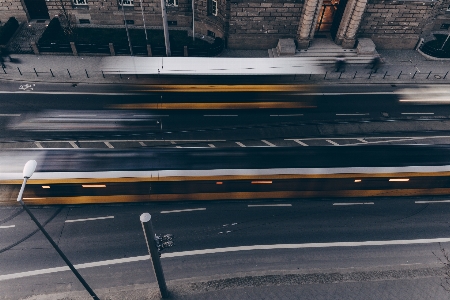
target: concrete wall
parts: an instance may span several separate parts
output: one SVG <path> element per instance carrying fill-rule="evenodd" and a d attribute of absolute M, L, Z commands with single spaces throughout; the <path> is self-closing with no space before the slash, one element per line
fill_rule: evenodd
<path fill-rule="evenodd" d="M 435 2 L 390 1 L 376 0 L 370 0 L 367 5 L 359 29 L 357 37 L 368 37 L 373 39 L 377 49 L 413 49 L 426 28 L 427 23 L 432 22 L 432 17 L 435 7 Z"/>
<path fill-rule="evenodd" d="M 27 15 L 21 0 L 0 0 L 0 18 L 1 24 L 4 24 L 10 17 L 14 17 L 20 22 L 26 22 L 27 20 Z"/>
<path fill-rule="evenodd" d="M 291 0 L 268 0 L 264 1 L 252 0 L 242 1 L 244 0 L 230 0 L 230 16 L 228 38 L 228 48 L 233 49 L 266 49 L 276 47 L 279 38 L 296 38 L 301 13 L 303 6 L 303 1 Z"/>

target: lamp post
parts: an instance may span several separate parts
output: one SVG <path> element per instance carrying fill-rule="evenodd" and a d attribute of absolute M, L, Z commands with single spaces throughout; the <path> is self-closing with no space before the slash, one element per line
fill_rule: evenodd
<path fill-rule="evenodd" d="M 38 163 L 34 160 L 29 160 L 25 165 L 23 171 L 23 178 L 24 178 L 17 200 L 28 214 L 51 244 L 72 271 L 94 300 L 100 300 L 95 293 L 85 281 L 61 250 L 59 248 L 50 236 L 28 208 L 23 201 L 23 194 L 27 181 L 33 174 Z"/>

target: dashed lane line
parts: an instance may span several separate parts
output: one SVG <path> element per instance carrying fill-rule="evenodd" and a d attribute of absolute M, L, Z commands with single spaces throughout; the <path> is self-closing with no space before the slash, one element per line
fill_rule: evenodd
<path fill-rule="evenodd" d="M 19 117 L 22 115 L 20 114 L 0 114 L 0 117 Z"/>
<path fill-rule="evenodd" d="M 4 226 L 0 226 L 0 229 L 13 228 L 16 226 L 14 225 L 2 225 Z"/>
<path fill-rule="evenodd" d="M 434 115 L 434 113 L 422 113 L 419 112 L 415 113 L 400 113 L 403 115 Z"/>
<path fill-rule="evenodd" d="M 244 251 L 265 250 L 297 249 L 318 248 L 345 247 L 383 246 L 400 245 L 425 244 L 444 243 L 450 242 L 450 238 L 437 238 L 433 239 L 398 240 L 374 241 L 344 242 L 316 243 L 294 244 L 283 244 L 261 245 L 244 246 L 217 248 L 167 253 L 162 254 L 160 258 L 172 258 L 190 256 Z M 149 260 L 151 256 L 147 255 L 133 257 L 116 259 L 79 264 L 73 266 L 77 269 L 82 269 L 105 266 Z M 29 277 L 65 271 L 70 271 L 69 267 L 65 266 L 66 267 L 57 267 L 16 273 L 0 275 L 0 281 Z"/>
<path fill-rule="evenodd" d="M 208 144 L 209 147 L 214 148 L 215 148 L 215 145 L 213 144 Z"/>
<path fill-rule="evenodd" d="M 271 147 L 276 147 L 276 145 L 266 140 L 261 140 L 261 141 Z"/>
<path fill-rule="evenodd" d="M 290 207 L 293 205 L 291 204 L 267 204 L 263 205 L 248 205 L 248 207 Z"/>
<path fill-rule="evenodd" d="M 140 141 L 139 143 L 140 145 L 145 147 L 146 146 L 147 146 L 144 142 Z"/>
<path fill-rule="evenodd" d="M 333 203 L 333 206 L 343 206 L 360 205 L 374 205 L 374 202 L 362 202 L 360 203 Z"/>
<path fill-rule="evenodd" d="M 241 147 L 246 147 L 243 143 L 239 142 L 234 142 Z"/>
<path fill-rule="evenodd" d="M 450 200 L 431 200 L 429 201 L 415 201 L 416 204 L 421 204 L 436 203 L 450 203 Z"/>
<path fill-rule="evenodd" d="M 196 208 L 194 209 L 190 209 L 176 210 L 166 211 L 162 211 L 159 213 L 164 214 L 173 213 L 184 212 L 199 211 L 203 211 L 207 209 L 205 208 Z"/>
<path fill-rule="evenodd" d="M 65 223 L 82 222 L 86 221 L 101 220 L 108 219 L 112 219 L 115 217 L 113 216 L 105 216 L 107 217 L 102 217 L 90 218 L 80 219 L 66 220 Z"/>

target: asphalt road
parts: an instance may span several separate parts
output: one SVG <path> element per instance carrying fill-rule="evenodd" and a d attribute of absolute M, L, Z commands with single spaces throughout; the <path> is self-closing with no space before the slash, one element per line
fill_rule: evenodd
<path fill-rule="evenodd" d="M 353 203 L 367 203 L 367 199 L 312 200 L 292 200 L 237 202 L 186 202 L 127 205 L 109 205 L 41 207 L 31 209 L 42 223 L 49 221 L 46 228 L 61 248 L 74 264 L 78 264 L 126 258 L 131 260 L 121 264 L 110 262 L 101 267 L 91 267 L 80 271 L 94 289 L 144 283 L 155 282 L 148 262 L 138 258 L 147 254 L 145 243 L 139 217 L 141 213 L 148 212 L 152 214 L 154 228 L 156 233 L 171 233 L 175 235 L 175 246 L 164 252 L 162 259 L 166 280 L 200 277 L 206 278 L 228 274 L 280 271 L 326 272 L 339 269 L 352 269 L 376 270 L 382 268 L 396 269 L 406 267 L 422 268 L 439 266 L 433 251 L 439 253 L 439 244 L 435 241 L 418 244 L 414 241 L 409 244 L 404 241 L 449 237 L 448 219 L 450 206 L 448 202 L 415 203 L 418 201 L 440 201 L 446 199 L 428 198 L 378 198 L 365 205 Z M 40 232 L 30 236 L 36 226 L 18 206 L 0 209 L 1 231 L 0 252 L 2 291 L 1 299 L 16 299 L 33 295 L 60 291 L 83 290 L 73 275 L 66 271 L 11 279 L 5 275 L 65 266 Z M 261 245 L 290 244 L 305 245 L 309 243 L 320 243 L 310 248 L 301 246 L 296 249 L 277 248 L 263 251 Z M 359 245 L 352 247 L 344 246 L 343 242 L 363 242 L 367 241 L 392 241 L 393 245 Z M 181 252 L 216 248 L 209 254 L 186 255 Z M 254 250 L 237 251 L 227 247 L 256 246 Z M 221 253 L 216 253 L 218 248 L 229 248 Z M 170 259 L 172 253 L 181 255 Z M 443 247 L 449 247 L 449 243 L 443 243 Z"/>

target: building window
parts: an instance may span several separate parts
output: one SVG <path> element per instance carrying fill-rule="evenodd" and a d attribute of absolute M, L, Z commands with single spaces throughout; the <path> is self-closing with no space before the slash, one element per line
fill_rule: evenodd
<path fill-rule="evenodd" d="M 126 7 L 127 6 L 134 6 L 134 1 L 132 0 L 118 0 L 119 6 L 123 6 L 122 5 Z"/>
<path fill-rule="evenodd" d="M 73 0 L 73 4 L 76 5 L 86 5 L 88 4 L 87 1 L 88 0 Z"/>
<path fill-rule="evenodd" d="M 166 0 L 166 6 L 173 7 L 177 7 L 178 5 L 178 0 Z"/>
<path fill-rule="evenodd" d="M 212 15 L 217 16 L 218 14 L 218 9 L 217 0 L 208 0 L 207 5 L 207 13 L 208 15 Z"/>
<path fill-rule="evenodd" d="M 209 30 L 207 30 L 207 36 L 215 38 L 213 37 L 215 37 L 215 33 Z"/>

